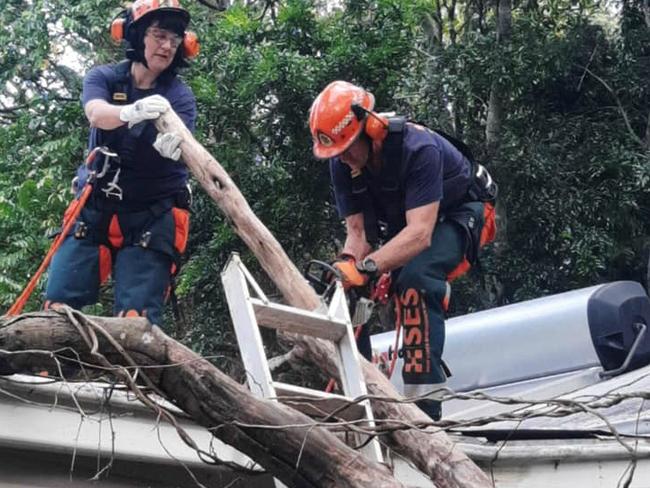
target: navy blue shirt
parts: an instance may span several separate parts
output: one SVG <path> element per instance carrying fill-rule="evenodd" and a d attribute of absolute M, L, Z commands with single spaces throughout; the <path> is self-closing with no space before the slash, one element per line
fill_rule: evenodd
<path fill-rule="evenodd" d="M 440 201 L 441 212 L 460 204 L 466 196 L 471 179 L 471 163 L 444 137 L 420 125 L 407 123 L 404 128 L 402 145 L 401 176 L 392 189 L 387 188 L 381 173 L 374 173 L 367 167 L 363 170 L 371 203 L 377 219 L 387 221 L 389 225 L 389 235 L 394 235 L 406 225 L 405 211 Z M 333 185 L 338 213 L 343 218 L 363 212 L 368 200 L 364 193 L 353 192 L 351 169 L 338 158 L 331 158 L 330 163 L 330 172 Z M 389 164 L 400 164 L 400 162 L 389 161 L 385 146 L 382 152 L 382 168 Z M 399 215 L 395 216 L 395 208 L 399 209 Z"/>
<path fill-rule="evenodd" d="M 183 190 L 187 182 L 188 173 L 184 164 L 162 157 L 152 146 L 158 134 L 153 122 L 145 122 L 144 128 L 129 130 L 126 125 L 113 130 L 91 129 L 89 140 L 89 149 L 102 145 L 107 145 L 120 155 L 120 172 L 118 184 L 123 190 L 125 204 L 131 202 L 142 203 L 153 202 L 173 195 Z M 169 75 L 159 77 L 154 88 L 143 90 L 134 87 L 129 73 L 126 88 L 128 95 L 128 104 L 157 93 L 169 101 L 171 106 L 190 131 L 194 131 L 197 110 L 194 96 L 190 89 L 177 77 Z M 114 65 L 104 65 L 93 68 L 85 77 L 83 86 L 82 103 L 84 107 L 90 100 L 101 99 L 114 105 L 112 89 L 118 77 Z M 80 185 L 84 184 L 88 172 L 83 163 L 78 170 Z M 98 183 L 100 190 L 105 184 L 106 178 Z M 108 179 L 112 179 L 112 172 Z"/>

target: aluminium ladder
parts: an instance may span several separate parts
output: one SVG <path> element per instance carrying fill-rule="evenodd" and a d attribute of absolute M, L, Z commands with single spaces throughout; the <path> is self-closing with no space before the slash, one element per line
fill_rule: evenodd
<path fill-rule="evenodd" d="M 310 415 L 319 414 L 323 417 L 336 408 L 368 393 L 359 362 L 359 357 L 343 287 L 338 283 L 327 312 L 323 313 L 308 311 L 272 302 L 268 299 L 241 260 L 238 253 L 232 253 L 221 275 L 223 285 L 247 377 L 248 386 L 252 393 L 258 397 L 277 400 L 281 396 L 284 402 Z M 340 373 L 343 396 L 273 381 L 263 344 L 259 326 L 330 340 L 335 346 L 337 363 Z M 374 427 L 374 417 L 368 400 L 364 400 L 336 415 L 344 418 L 367 419 L 367 426 Z M 371 460 L 383 463 L 383 457 L 378 439 L 374 438 L 362 448 L 362 452 Z M 318 400 L 311 404 L 290 400 L 291 395 Z M 256 297 L 251 296 L 252 289 Z"/>

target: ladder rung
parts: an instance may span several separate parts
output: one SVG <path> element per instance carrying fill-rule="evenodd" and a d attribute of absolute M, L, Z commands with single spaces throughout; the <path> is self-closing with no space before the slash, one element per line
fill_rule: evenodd
<path fill-rule="evenodd" d="M 283 383 L 279 382 L 273 382 L 277 397 L 284 397 L 280 401 L 309 416 L 317 418 L 323 418 L 342 407 L 351 401 L 350 398 L 340 395 L 328 393 L 321 391 Z M 345 420 L 356 420 L 366 418 L 366 414 L 364 406 L 357 403 L 352 405 L 336 414 L 336 418 L 341 418 Z M 304 397 L 299 400 L 294 400 L 286 397 Z"/>
<path fill-rule="evenodd" d="M 346 333 L 346 323 L 340 320 L 330 318 L 322 314 L 298 309 L 284 305 L 273 303 L 265 303 L 258 299 L 252 298 L 250 300 L 254 309 L 258 323 L 258 325 L 290 332 L 316 337 L 333 341 L 339 341 Z"/>

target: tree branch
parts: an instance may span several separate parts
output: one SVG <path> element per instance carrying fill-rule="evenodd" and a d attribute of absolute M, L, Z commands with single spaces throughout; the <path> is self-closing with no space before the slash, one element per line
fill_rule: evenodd
<path fill-rule="evenodd" d="M 587 73 L 601 83 L 605 88 L 613 97 L 616 103 L 618 110 L 622 117 L 624 121 L 627 130 L 631 138 L 644 149 L 646 148 L 645 142 L 641 140 L 632 127 L 627 114 L 619 98 L 613 89 L 609 86 L 607 82 L 599 76 L 594 73 L 586 66 L 582 67 Z"/>
<path fill-rule="evenodd" d="M 28 108 L 28 104 L 22 104 L 17 106 L 9 107 L 0 107 L 0 113 L 7 114 L 12 114 L 18 111 Z"/>
<path fill-rule="evenodd" d="M 23 315 L 0 325 L 0 350 L 22 351 L 28 348 L 48 351 L 73 350 L 86 363 L 114 373 L 131 388 L 140 400 L 176 427 L 175 419 L 156 406 L 135 384 L 136 376 L 178 406 L 217 437 L 251 457 L 287 485 L 295 487 L 363 487 L 370 479 L 376 487 L 398 487 L 402 485 L 393 478 L 386 467 L 367 459 L 346 445 L 325 428 L 316 424 L 308 417 L 275 401 L 259 399 L 214 366 L 143 319 L 87 317 L 67 307 L 57 311 Z M 58 375 L 54 354 L 22 354 L 1 355 L 13 371 L 49 370 Z M 183 432 L 178 431 L 184 441 L 192 445 L 191 439 L 184 438 Z"/>
<path fill-rule="evenodd" d="M 645 127 L 645 138 L 643 142 L 643 143 L 645 147 L 646 151 L 650 151 L 650 113 L 648 113 L 648 121 Z"/>
<path fill-rule="evenodd" d="M 595 56 L 597 49 L 598 46 L 595 46 L 589 59 L 584 71 L 580 78 L 576 91 L 580 92 L 585 77 L 587 73 L 586 69 L 587 69 L 593 60 Z"/>
<path fill-rule="evenodd" d="M 217 1 L 216 4 L 211 2 L 207 0 L 197 0 L 199 3 L 211 9 L 221 12 L 222 12 L 228 9 L 227 5 L 223 5 L 226 3 L 221 1 Z"/>

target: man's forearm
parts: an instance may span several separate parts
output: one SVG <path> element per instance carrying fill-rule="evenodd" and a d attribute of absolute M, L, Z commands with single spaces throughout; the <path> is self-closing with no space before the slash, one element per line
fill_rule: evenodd
<path fill-rule="evenodd" d="M 362 213 L 358 213 L 346 217 L 346 240 L 341 254 L 347 254 L 352 256 L 358 261 L 364 258 L 373 248 L 368 244 L 365 233 L 364 218 Z"/>
<path fill-rule="evenodd" d="M 376 252 L 370 254 L 371 258 L 376 262 L 380 272 L 391 271 L 404 265 L 414 257 L 430 246 L 433 232 L 438 217 L 439 201 L 406 211 L 406 217 L 407 225 L 392 239 Z"/>
<path fill-rule="evenodd" d="M 383 273 L 400 267 L 404 265 L 414 257 L 422 252 L 430 245 L 431 239 L 431 232 L 427 235 L 420 229 L 407 226 L 392 239 L 375 252 L 368 255 L 377 263 L 379 271 Z"/>

